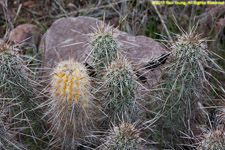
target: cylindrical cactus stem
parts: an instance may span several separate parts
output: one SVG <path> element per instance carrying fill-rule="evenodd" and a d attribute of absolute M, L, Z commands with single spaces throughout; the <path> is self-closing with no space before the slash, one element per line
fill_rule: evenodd
<path fill-rule="evenodd" d="M 177 40 L 173 42 L 170 43 L 170 47 L 172 50 L 171 61 L 170 59 L 171 64 L 166 70 L 165 74 L 169 76 L 166 78 L 167 82 L 166 83 L 172 86 L 170 90 L 178 91 L 176 96 L 174 93 L 176 94 L 176 92 L 172 93 L 171 96 L 175 96 L 175 99 L 179 98 L 180 94 L 180 98 L 184 97 L 187 99 L 192 99 L 193 95 L 195 97 L 199 97 L 198 93 L 201 93 L 205 85 L 207 79 L 203 78 L 206 76 L 206 72 L 203 67 L 203 66 L 207 66 L 209 62 L 208 57 L 209 59 L 209 53 L 207 49 L 206 39 L 200 39 L 200 35 L 199 34 L 190 32 L 192 33 L 184 33 L 181 35 L 177 35 Z M 181 90 L 184 89 L 186 90 Z"/>
<path fill-rule="evenodd" d="M 90 133 L 90 129 L 92 129 L 93 125 L 91 120 L 94 114 L 93 113 L 94 106 L 92 102 L 92 97 L 90 91 L 91 86 L 90 84 L 90 80 L 84 65 L 71 59 L 71 60 L 64 61 L 59 63 L 54 70 L 53 73 L 50 90 L 51 96 L 50 102 L 48 103 L 49 109 L 45 114 L 51 118 L 49 120 L 51 124 L 51 131 L 54 136 L 53 139 L 59 142 L 61 149 L 76 149 L 78 145 L 83 144 L 81 143 L 88 139 L 86 137 Z"/>
<path fill-rule="evenodd" d="M 1 97 L 4 98 L 2 97 L 10 98 L 21 97 L 22 99 L 30 97 L 34 95 L 34 84 L 36 84 L 34 80 L 32 79 L 32 75 L 31 71 L 28 67 L 28 61 L 30 61 L 34 58 L 30 57 L 30 60 L 28 60 L 25 56 L 19 53 L 20 50 L 13 45 L 11 46 L 6 43 L 2 42 L 1 44 L 0 42 L 0 73 L 0 85 L 1 85 L 0 89 Z"/>
<path fill-rule="evenodd" d="M 137 90 L 138 88 L 135 73 L 133 72 L 131 64 L 124 58 L 120 58 L 120 59 L 114 61 L 106 68 L 105 73 L 103 79 L 105 83 L 103 83 L 104 90 L 103 92 L 104 96 L 102 102 L 103 102 L 103 106 L 105 109 L 105 111 L 109 116 L 110 121 L 117 122 L 122 119 L 126 121 L 135 120 L 136 114 L 137 116 L 138 107 L 137 100 L 138 94 Z"/>
<path fill-rule="evenodd" d="M 188 135 L 191 133 L 190 128 L 190 123 L 187 122 L 191 119 L 195 119 L 192 114 L 196 108 L 196 103 L 201 102 L 206 104 L 211 100 L 212 96 L 211 92 L 215 92 L 222 86 L 220 84 L 207 69 L 215 70 L 224 73 L 224 71 L 219 67 L 211 56 L 214 54 L 208 50 L 207 43 L 207 39 L 201 39 L 201 36 L 193 31 L 187 33 L 185 32 L 181 35 L 177 35 L 175 40 L 169 42 L 168 47 L 170 47 L 171 51 L 169 60 L 170 64 L 165 67 L 163 76 L 162 77 L 162 86 L 161 90 L 158 94 L 157 98 L 160 97 L 161 102 L 159 101 L 156 102 L 156 106 L 159 106 L 157 111 L 161 111 L 164 115 L 162 122 L 162 126 L 166 127 L 165 132 L 178 136 L 168 136 L 168 142 L 165 142 L 165 146 L 167 146 L 169 142 L 173 147 L 179 147 L 180 149 L 180 144 L 189 144 L 192 142 L 185 139 L 180 138 L 184 133 Z M 164 127 L 160 127 L 159 126 L 160 130 Z M 216 82 L 209 82 L 214 81 Z"/>
<path fill-rule="evenodd" d="M 89 34 L 89 41 L 88 48 L 90 51 L 90 56 L 92 60 L 94 67 L 99 71 L 103 69 L 114 60 L 119 58 L 120 53 L 119 50 L 121 44 L 120 43 L 117 38 L 118 34 L 113 31 L 113 27 L 108 25 L 105 25 L 104 23 L 100 23 L 94 31 L 93 33 Z"/>
<path fill-rule="evenodd" d="M 211 57 L 210 59 L 210 53 L 208 49 L 206 39 L 201 39 L 200 35 L 194 32 L 184 33 L 181 35 L 177 35 L 175 41 L 168 43 L 172 51 L 171 52 L 170 64 L 165 70 L 163 77 L 164 85 L 163 98 L 165 102 L 163 107 L 168 111 L 168 116 L 172 116 L 170 117 L 179 124 L 185 120 L 189 119 L 191 112 L 195 109 L 195 105 L 200 99 L 200 101 L 204 100 L 204 104 L 206 102 L 205 97 L 211 97 L 208 95 L 204 95 L 210 92 L 206 87 L 212 88 L 212 91 L 215 91 L 216 86 L 209 82 L 209 78 L 211 78 L 211 74 L 204 68 L 206 67 L 213 66 L 218 69 L 218 64 L 217 66 Z M 218 84 L 217 80 L 215 83 Z"/>
<path fill-rule="evenodd" d="M 145 140 L 141 137 L 141 133 L 139 129 L 133 124 L 129 123 L 122 123 L 117 126 L 113 126 L 109 131 L 106 136 L 103 140 L 103 144 L 100 146 L 99 147 L 100 150 L 144 150 Z"/>
<path fill-rule="evenodd" d="M 29 141 L 26 139 L 32 139 L 32 141 L 36 142 L 35 133 L 33 129 L 35 123 L 36 117 L 33 116 L 37 114 L 34 114 L 32 109 L 34 108 L 36 104 L 33 100 L 38 92 L 37 88 L 40 84 L 35 81 L 36 79 L 34 76 L 34 69 L 32 68 L 34 57 L 28 56 L 21 54 L 21 49 L 18 48 L 17 45 L 10 45 L 4 41 L 0 41 L 0 99 L 1 99 L 0 103 L 0 107 L 6 103 L 10 100 L 12 104 L 9 110 L 9 114 L 16 117 L 12 120 L 15 121 L 11 123 L 15 125 L 15 128 L 20 128 L 21 126 L 25 128 L 20 135 L 20 136 L 24 137 L 25 141 Z M 22 120 L 24 121 L 17 121 Z"/>

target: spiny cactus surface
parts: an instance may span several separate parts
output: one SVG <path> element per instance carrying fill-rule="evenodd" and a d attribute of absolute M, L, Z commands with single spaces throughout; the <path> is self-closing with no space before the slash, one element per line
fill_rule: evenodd
<path fill-rule="evenodd" d="M 198 150 L 221 150 L 225 148 L 225 129 L 224 131 L 225 126 L 223 125 L 218 126 L 216 129 L 214 129 L 206 130 L 202 137 L 202 140 L 201 140 L 199 145 L 197 149 Z"/>
<path fill-rule="evenodd" d="M 170 42 L 172 51 L 171 64 L 166 70 L 165 74 L 169 76 L 167 77 L 166 78 L 166 84 L 170 86 L 168 89 L 172 91 L 171 95 L 169 96 L 171 97 L 176 96 L 173 98 L 178 99 L 184 97 L 189 100 L 195 95 L 195 97 L 199 97 L 199 93 L 204 87 L 206 81 L 205 76 L 205 71 L 203 67 L 208 64 L 207 60 L 209 56 L 205 39 L 200 39 L 199 35 L 194 33 L 191 33 L 187 34 L 177 35 L 177 41 L 171 43 Z M 175 92 L 177 91 L 178 93 Z"/>
<path fill-rule="evenodd" d="M 104 90 L 105 97 L 103 97 L 103 104 L 105 107 L 105 112 L 109 114 L 110 116 L 111 121 L 117 121 L 121 119 L 127 120 L 131 120 L 135 119 L 135 116 L 137 112 L 137 96 L 138 98 L 137 89 L 136 77 L 132 69 L 131 65 L 126 59 L 122 58 L 120 59 L 112 62 L 107 68 L 105 74 L 103 78 L 105 82 L 106 83 L 102 83 L 106 86 L 104 86 L 105 92 Z"/>
<path fill-rule="evenodd" d="M 122 123 L 118 126 L 115 126 L 111 129 L 110 130 L 108 134 L 105 138 L 105 142 L 100 146 L 102 150 L 142 150 L 145 142 L 143 141 L 146 141 L 142 138 L 141 137 L 141 133 L 133 124 L 129 123 Z"/>
<path fill-rule="evenodd" d="M 11 107 L 16 107 L 13 105 L 20 105 L 13 102 L 15 100 L 7 100 L 3 103 L 4 102 L 1 102 L 0 109 L 0 149 L 5 150 L 26 150 L 26 149 L 22 143 L 18 142 L 18 134 L 21 132 L 22 128 L 16 126 L 18 123 L 23 122 L 24 122 L 23 119 L 19 119 L 16 115 L 18 115 L 19 114 L 14 115 L 11 113 L 10 112 Z"/>
<path fill-rule="evenodd" d="M 93 63 L 95 68 L 100 70 L 104 68 L 114 60 L 119 58 L 120 53 L 119 50 L 121 44 L 120 43 L 117 38 L 118 35 L 113 31 L 113 27 L 100 23 L 102 24 L 98 25 L 96 29 L 94 29 L 94 32 L 89 35 L 89 47 L 91 55 L 92 60 L 93 58 Z"/>
<path fill-rule="evenodd" d="M 23 59 L 22 55 L 19 54 L 18 49 L 17 49 L 12 46 L 10 46 L 5 43 L 1 43 L 0 46 L 0 73 L 1 71 L 0 78 L 0 83 L 2 86 L 0 87 L 1 97 L 14 98 L 19 96 L 24 98 L 25 97 L 31 96 L 33 94 L 32 87 L 34 83 L 34 82 L 30 77 L 28 73 L 31 73 L 30 69 L 28 69 L 27 64 L 28 62 Z"/>
<path fill-rule="evenodd" d="M 23 128 L 25 129 L 18 134 L 25 139 L 29 141 L 36 142 L 36 135 L 33 130 L 34 120 L 36 119 L 36 115 L 34 114 L 32 109 L 35 107 L 37 102 L 32 100 L 36 97 L 37 90 L 36 88 L 39 84 L 38 85 L 34 76 L 35 73 L 32 67 L 33 63 L 34 57 L 29 56 L 21 54 L 21 49 L 15 44 L 10 46 L 6 41 L 1 41 L 0 46 L 0 100 L 1 98 L 0 105 L 5 106 L 10 100 L 10 107 L 8 110 L 9 118 L 11 121 L 10 123 L 14 125 L 14 128 Z M 13 115 L 13 119 L 11 118 Z"/>
<path fill-rule="evenodd" d="M 56 67 L 53 72 L 52 80 L 50 89 L 51 97 L 49 104 L 48 102 L 49 109 L 46 114 L 51 118 L 49 120 L 51 124 L 51 132 L 54 136 L 53 137 L 53 142 L 58 141 L 61 148 L 64 149 L 76 149 L 78 145 L 82 144 L 82 142 L 89 132 L 93 125 L 91 121 L 93 113 L 93 105 L 91 99 L 90 89 L 91 85 L 90 84 L 90 80 L 85 67 L 81 64 L 71 59 L 71 60 L 60 62 Z"/>
<path fill-rule="evenodd" d="M 164 143 L 166 147 L 168 144 L 179 149 L 184 147 L 180 144 L 190 144 L 188 140 L 182 140 L 181 136 L 182 137 L 191 133 L 190 128 L 190 124 L 194 123 L 188 123 L 188 120 L 194 119 L 192 114 L 196 108 L 196 105 L 199 101 L 205 104 L 212 100 L 210 93 L 215 92 L 216 94 L 216 88 L 221 86 L 219 82 L 217 82 L 210 72 L 207 70 L 214 69 L 218 71 L 224 72 L 216 63 L 212 57 L 211 59 L 212 53 L 208 49 L 206 39 L 201 39 L 200 35 L 192 31 L 188 33 L 183 32 L 182 35 L 176 35 L 176 40 L 169 42 L 169 47 L 171 50 L 169 61 L 170 62 L 164 69 L 164 73 L 162 77 L 162 82 L 160 91 L 157 96 L 157 101 L 155 107 L 159 109 L 155 111 L 163 112 L 163 116 L 161 120 L 161 128 L 165 128 L 165 134 L 170 136 L 163 136 L 167 142 Z M 215 80 L 216 86 L 209 81 Z"/>
<path fill-rule="evenodd" d="M 225 127 L 225 106 L 222 106 L 222 108 L 219 108 L 218 111 L 217 115 L 218 121 L 220 124 L 224 124 Z"/>
<path fill-rule="evenodd" d="M 73 62 L 73 60 L 71 60 L 60 63 L 54 71 L 54 75 L 52 81 L 52 94 L 63 102 L 64 101 L 82 103 L 82 107 L 84 107 L 88 105 L 90 97 L 90 92 L 89 94 L 90 86 L 90 80 L 86 72 L 86 68 L 82 65 L 77 62 Z"/>

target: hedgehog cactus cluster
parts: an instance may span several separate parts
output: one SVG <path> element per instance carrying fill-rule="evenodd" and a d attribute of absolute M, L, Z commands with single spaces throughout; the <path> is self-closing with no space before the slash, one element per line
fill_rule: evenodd
<path fill-rule="evenodd" d="M 120 125 L 116 126 L 115 126 L 111 129 L 110 129 L 108 134 L 105 138 L 104 140 L 105 142 L 100 147 L 101 150 L 142 150 L 144 147 L 145 140 L 142 138 L 141 137 L 141 133 L 133 124 L 129 123 L 121 123 Z"/>
<path fill-rule="evenodd" d="M 206 39 L 201 39 L 199 34 L 198 34 L 193 31 L 189 33 L 182 33 L 182 35 L 177 35 L 175 41 L 169 42 L 168 46 L 170 47 L 171 51 L 169 60 L 170 64 L 165 67 L 162 78 L 162 82 L 160 91 L 156 97 L 161 99 L 162 103 L 157 103 L 156 106 L 159 106 L 157 111 L 158 111 L 164 114 L 163 124 L 161 124 L 167 133 L 172 134 L 177 136 L 170 137 L 166 137 L 165 146 L 169 142 L 171 146 L 175 147 L 179 149 L 181 148 L 180 144 L 190 144 L 191 142 L 187 140 L 183 140 L 181 137 L 185 135 L 191 136 L 190 125 L 191 124 L 187 122 L 191 120 L 196 120 L 198 116 L 193 116 L 192 114 L 196 109 L 196 105 L 199 101 L 206 105 L 213 99 L 209 94 L 210 93 L 209 89 L 215 92 L 216 86 L 209 81 L 215 79 L 210 72 L 207 71 L 207 69 L 215 69 L 219 71 L 223 72 L 220 67 L 216 64 L 214 60 L 210 57 L 212 53 L 208 49 L 206 42 Z M 215 80 L 216 85 L 219 82 Z"/>
<path fill-rule="evenodd" d="M 60 62 L 56 67 L 53 72 L 51 84 L 51 89 L 50 91 L 51 95 L 51 99 L 49 103 L 48 102 L 49 109 L 46 115 L 49 115 L 52 128 L 51 130 L 55 136 L 53 141 L 57 141 L 62 145 L 62 149 L 76 149 L 78 145 L 82 144 L 82 138 L 88 135 L 93 125 L 91 121 L 93 115 L 94 115 L 92 111 L 93 107 L 92 98 L 90 91 L 90 80 L 86 70 L 85 66 L 71 59 L 71 60 Z"/>
<path fill-rule="evenodd" d="M 89 35 L 90 38 L 88 47 L 90 51 L 89 55 L 91 63 L 98 74 L 96 78 L 102 83 L 101 86 L 100 93 L 93 93 L 91 82 L 97 87 L 99 84 L 88 75 L 87 70 L 83 64 L 75 61 L 73 59 L 60 62 L 57 64 L 52 73 L 50 88 L 49 92 L 51 96 L 50 100 L 47 103 L 48 108 L 44 116 L 49 116 L 49 121 L 51 125 L 50 134 L 54 136 L 50 145 L 54 145 L 53 143 L 57 143 L 60 145 L 55 145 L 60 147 L 63 149 L 76 149 L 84 143 L 91 143 L 93 139 L 87 137 L 91 135 L 91 130 L 94 129 L 96 123 L 94 122 L 93 117 L 96 116 L 98 107 L 102 107 L 102 112 L 108 116 L 106 120 L 108 127 L 110 123 L 119 123 L 122 119 L 126 121 L 135 121 L 135 117 L 137 113 L 137 86 L 135 74 L 130 63 L 122 55 L 119 49 L 120 48 L 120 44 L 112 27 L 100 24 L 94 32 Z M 94 103 L 92 94 L 96 94 L 98 103 Z M 97 97 L 102 94 L 101 98 Z M 102 90 L 103 87 L 106 90 Z"/>
<path fill-rule="evenodd" d="M 57 63 L 50 73 L 50 83 L 47 88 L 41 92 L 48 100 L 43 102 L 38 108 L 44 108 L 43 118 L 47 117 L 46 125 L 50 129 L 45 131 L 45 124 L 37 127 L 43 129 L 46 134 L 49 148 L 54 149 L 72 150 L 81 149 L 122 150 L 137 150 L 152 149 L 156 147 L 160 149 L 166 149 L 170 148 L 179 149 L 188 149 L 185 145 L 190 145 L 199 140 L 195 145 L 197 150 L 209 149 L 216 150 L 225 148 L 224 118 L 225 114 L 224 108 L 218 109 L 216 115 L 210 116 L 208 122 L 201 116 L 193 115 L 197 109 L 197 104 L 208 106 L 212 105 L 213 93 L 220 98 L 219 93 L 223 86 L 211 84 L 212 79 L 217 84 L 218 82 L 208 70 L 217 71 L 224 73 L 212 58 L 207 46 L 205 39 L 201 39 L 199 35 L 193 32 L 177 35 L 175 41 L 169 42 L 170 53 L 164 54 L 157 58 L 147 64 L 144 64 L 145 68 L 134 69 L 131 62 L 125 55 L 117 33 L 111 26 L 103 24 L 98 24 L 94 32 L 88 35 L 88 56 L 83 62 L 79 62 L 73 59 L 65 60 Z M 18 51 L 15 51 L 7 47 L 0 46 L 0 97 L 1 100 L 0 105 L 0 148 L 5 149 L 25 149 L 23 145 L 16 141 L 17 135 L 16 133 L 19 128 L 15 123 L 26 121 L 28 125 L 30 119 L 27 111 L 31 110 L 29 104 L 29 98 L 33 96 L 35 90 L 33 78 L 30 74 L 32 67 L 27 66 L 32 60 L 25 61 L 29 58 L 22 58 Z M 162 70 L 163 75 L 156 89 L 144 91 L 147 87 L 147 82 L 139 83 L 137 79 L 143 76 L 139 74 L 139 70 L 144 69 L 151 70 L 165 63 L 167 59 L 171 62 Z M 204 131 L 200 138 L 193 137 L 194 140 L 183 140 L 183 136 L 196 136 L 194 132 L 190 131 L 197 121 L 200 127 L 202 122 L 211 124 L 211 130 Z M 153 140 L 156 145 L 146 141 L 144 138 Z M 41 141 L 33 134 L 29 136 L 38 141 Z M 150 129 L 154 123 L 156 132 Z M 24 110 L 24 106 L 30 109 Z M 100 132 L 100 136 L 94 135 Z M 89 72 L 94 70 L 94 74 Z M 204 113 L 208 115 L 206 110 Z M 152 92 L 151 95 L 147 92 Z"/>
<path fill-rule="evenodd" d="M 115 32 L 111 26 L 103 24 L 99 24 L 94 32 L 89 35 L 89 47 L 90 55 L 92 63 L 99 74 L 97 78 L 100 82 L 100 87 L 105 88 L 101 91 L 100 95 L 104 95 L 98 99 L 100 99 L 103 105 L 104 112 L 108 115 L 108 120 L 111 121 L 116 122 L 121 119 L 129 120 L 135 120 L 135 114 L 137 111 L 137 100 L 136 102 L 138 96 L 137 91 L 137 86 L 135 74 L 131 65 L 122 54 L 121 49 L 121 44 L 118 39 L 119 35 Z M 101 83 L 104 82 L 102 87 Z"/>

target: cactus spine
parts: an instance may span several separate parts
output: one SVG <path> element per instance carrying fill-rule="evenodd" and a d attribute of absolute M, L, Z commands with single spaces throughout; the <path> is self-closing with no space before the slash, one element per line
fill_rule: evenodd
<path fill-rule="evenodd" d="M 93 125 L 91 121 L 92 116 L 93 105 L 91 101 L 90 86 L 90 80 L 85 67 L 81 64 L 71 59 L 71 60 L 60 62 L 54 70 L 53 73 L 50 92 L 51 94 L 51 98 L 49 103 L 49 109 L 46 115 L 49 115 L 52 127 L 52 131 L 55 136 L 52 138 L 56 140 L 54 141 L 59 141 L 62 149 L 76 149 L 78 145 L 82 144 L 82 138 L 85 138 L 88 134 Z"/>
<path fill-rule="evenodd" d="M 0 84 L 2 85 L 0 89 L 1 95 L 1 97 L 13 98 L 18 97 L 22 97 L 23 99 L 28 97 L 31 96 L 33 91 L 31 90 L 34 83 L 34 82 L 30 77 L 28 73 L 30 72 L 26 64 L 27 62 L 23 58 L 23 56 L 19 54 L 19 49 L 15 48 L 15 46 L 11 46 L 4 42 L 0 44 L 0 63 L 1 61 L 0 68 L 0 73 L 1 71 L 0 78 Z"/>
<path fill-rule="evenodd" d="M 224 149 L 225 145 L 225 133 L 224 128 L 225 126 L 224 125 L 220 125 L 222 126 L 215 128 L 217 129 L 212 129 L 205 131 L 205 132 L 202 137 L 202 141 L 201 139 L 199 146 L 198 145 L 197 150 L 220 150 Z"/>
<path fill-rule="evenodd" d="M 89 39 L 90 39 L 88 48 L 89 47 L 93 64 L 94 64 L 94 67 L 99 71 L 103 69 L 112 61 L 119 58 L 120 53 L 119 50 L 121 44 L 120 43 L 117 39 L 117 35 L 118 36 L 113 30 L 113 27 L 108 25 L 107 26 L 103 23 L 99 25 L 98 25 L 96 29 L 94 29 L 94 32 L 89 35 Z"/>
<path fill-rule="evenodd" d="M 114 126 L 111 130 L 110 129 L 108 135 L 105 137 L 104 142 L 100 147 L 101 150 L 143 150 L 145 141 L 142 137 L 141 139 L 141 134 L 139 130 L 133 124 L 129 123 L 122 123 L 118 126 Z"/>
<path fill-rule="evenodd" d="M 162 79 L 162 91 L 160 91 L 158 96 L 162 102 L 159 106 L 159 100 L 156 105 L 159 107 L 159 111 L 163 112 L 165 122 L 162 125 L 167 133 L 175 136 L 168 136 L 167 142 L 171 143 L 172 146 L 181 148 L 183 147 L 176 144 L 185 144 L 190 144 L 187 140 L 183 141 L 180 137 L 182 136 L 181 132 L 187 135 L 191 132 L 187 122 L 192 117 L 192 113 L 195 108 L 197 102 L 200 101 L 205 104 L 210 100 L 206 100 L 205 101 L 206 97 L 210 99 L 209 93 L 210 93 L 206 87 L 210 87 L 215 92 L 215 86 L 209 82 L 209 78 L 212 75 L 204 69 L 207 67 L 212 66 L 221 72 L 223 72 L 220 67 L 219 68 L 211 57 L 210 59 L 210 53 L 207 47 L 206 39 L 201 39 L 199 34 L 192 32 L 188 33 L 184 33 L 176 36 L 176 40 L 168 43 L 171 50 L 170 64 L 166 67 Z M 167 144 L 164 145 L 167 146 Z"/>
<path fill-rule="evenodd" d="M 222 106 L 222 108 L 218 109 L 218 116 L 217 114 L 218 121 L 219 123 L 224 125 L 225 127 L 225 106 Z"/>
<path fill-rule="evenodd" d="M 54 72 L 55 73 L 52 80 L 52 89 L 51 93 L 52 93 L 54 98 L 59 99 L 63 101 L 73 102 L 74 101 L 78 103 L 82 103 L 82 108 L 86 107 L 88 105 L 90 98 L 90 93 L 88 93 L 90 89 L 90 80 L 87 74 L 86 75 L 86 71 L 85 67 L 77 62 L 72 61 L 74 60 L 68 60 L 70 61 L 65 61 L 59 64 L 58 65 Z"/>
<path fill-rule="evenodd" d="M 18 132 L 19 135 L 28 141 L 28 140 L 32 140 L 32 142 L 36 142 L 34 137 L 36 136 L 33 130 L 33 122 L 36 118 L 32 110 L 35 104 L 32 100 L 35 95 L 37 83 L 35 82 L 34 73 L 31 68 L 30 63 L 35 58 L 28 56 L 24 55 L 20 53 L 22 51 L 15 45 L 9 45 L 6 41 L 1 41 L 0 46 L 0 86 L 0 100 L 1 98 L 0 105 L 5 106 L 10 100 L 10 108 L 8 109 L 9 119 L 12 121 L 11 124 L 14 124 L 14 128 L 20 128 L 24 127 L 25 129 L 20 133 Z M 17 121 L 21 119 L 23 121 Z"/>
<path fill-rule="evenodd" d="M 105 82 L 104 85 L 105 90 L 106 88 L 104 100 L 105 111 L 109 114 L 111 121 L 116 121 L 116 122 L 122 119 L 126 121 L 136 120 L 135 119 L 135 118 L 137 111 L 137 87 L 136 78 L 131 65 L 125 58 L 121 58 L 112 62 L 111 63 L 106 69 L 105 74 L 103 78 Z"/>
<path fill-rule="evenodd" d="M 3 150 L 12 150 L 10 149 L 17 150 L 24 150 L 26 149 L 23 144 L 21 144 L 18 140 L 16 136 L 21 132 L 22 128 L 18 127 L 17 128 L 17 124 L 23 122 L 23 119 L 20 119 L 16 116 L 20 114 L 12 114 L 10 110 L 12 107 L 16 107 L 13 105 L 19 105 L 12 101 L 15 101 L 13 100 L 7 100 L 3 103 L 1 103 L 0 108 L 0 149 Z M 19 113 L 21 113 L 20 111 Z M 15 116 L 12 116 L 13 115 Z"/>

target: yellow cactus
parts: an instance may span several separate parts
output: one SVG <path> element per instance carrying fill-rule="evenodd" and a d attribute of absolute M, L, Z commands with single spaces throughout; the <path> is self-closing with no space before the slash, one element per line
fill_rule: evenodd
<path fill-rule="evenodd" d="M 51 134 L 56 135 L 52 138 L 56 141 L 58 141 L 59 145 L 62 149 L 76 149 L 78 145 L 82 144 L 85 138 L 93 126 L 91 119 L 90 115 L 93 115 L 93 106 L 91 101 L 90 86 L 90 80 L 86 70 L 85 66 L 71 59 L 63 62 L 59 63 L 53 71 L 51 86 L 50 92 L 51 96 L 50 102 L 48 103 L 49 109 L 46 115 L 50 117 L 51 127 Z"/>
<path fill-rule="evenodd" d="M 55 98 L 59 99 L 63 102 L 67 101 L 70 102 L 72 101 L 77 102 L 82 102 L 82 107 L 86 107 L 88 105 L 90 93 L 89 92 L 90 83 L 88 75 L 86 72 L 86 68 L 82 65 L 80 63 L 76 62 L 75 63 L 73 59 L 59 63 L 57 67 L 55 68 L 54 73 L 52 80 L 52 94 Z"/>

